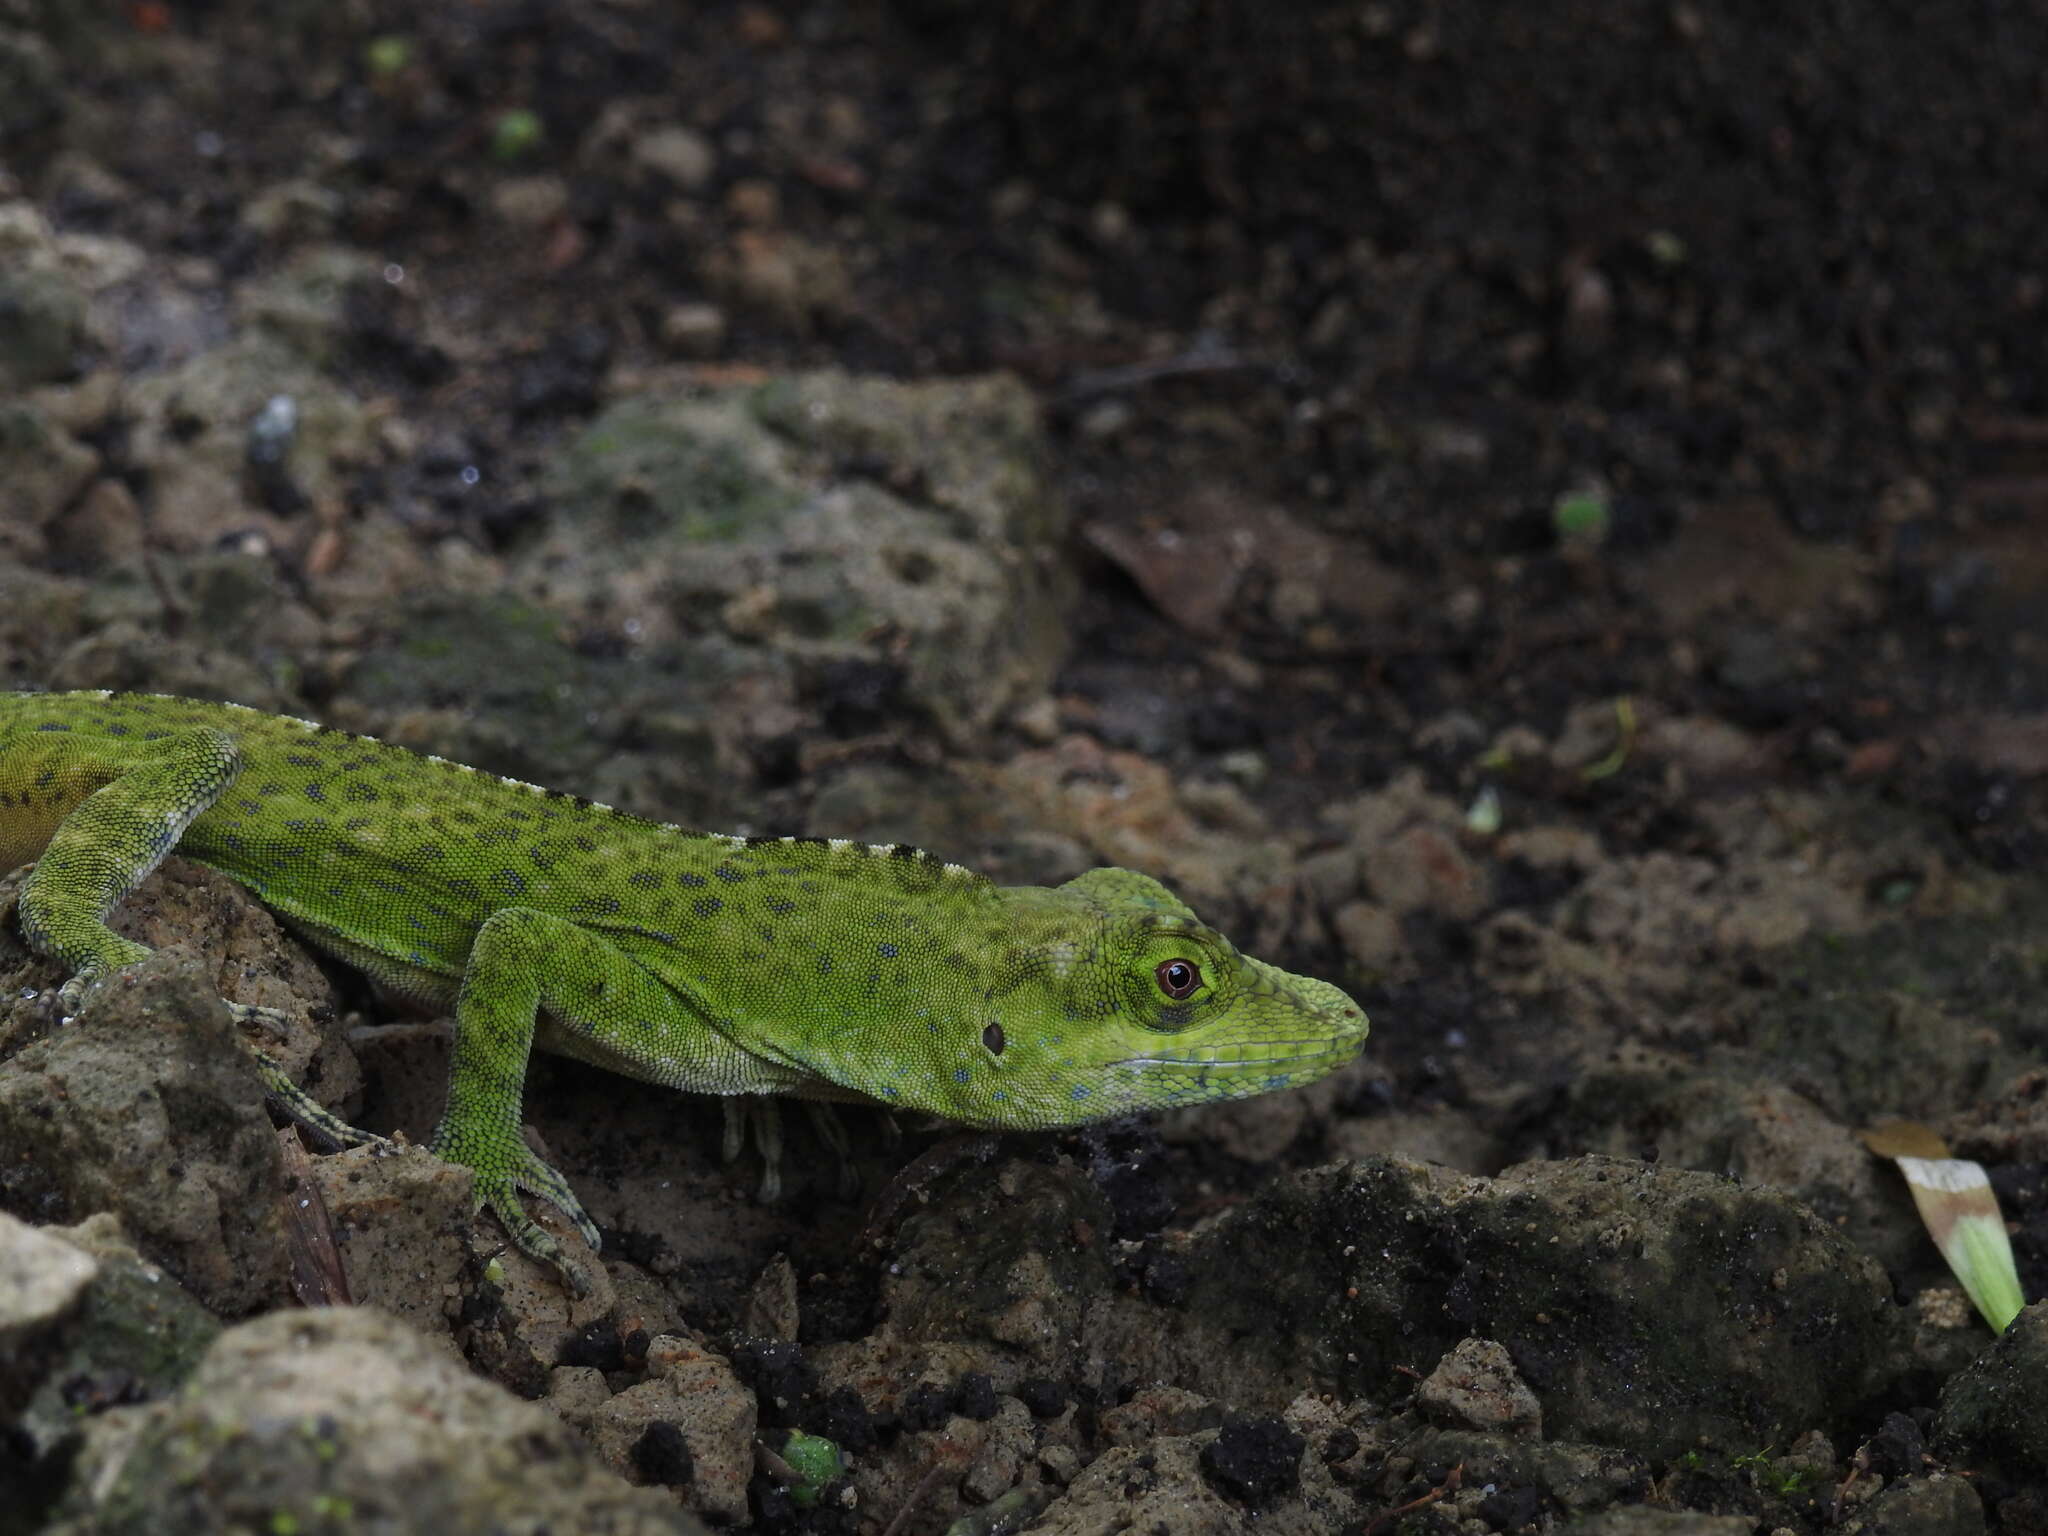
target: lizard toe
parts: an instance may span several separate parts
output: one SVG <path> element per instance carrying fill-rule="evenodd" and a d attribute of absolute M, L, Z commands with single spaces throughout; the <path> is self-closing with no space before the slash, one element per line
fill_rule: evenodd
<path fill-rule="evenodd" d="M 588 1282 L 565 1255 L 556 1239 L 534 1222 L 521 1201 L 522 1192 L 552 1203 L 574 1226 L 593 1253 L 601 1248 L 601 1234 L 564 1177 L 530 1148 L 514 1129 L 482 1136 L 466 1135 L 444 1121 L 429 1145 L 436 1156 L 470 1168 L 474 1176 L 473 1209 L 488 1207 L 504 1226 L 514 1245 L 528 1256 L 560 1272 L 577 1295 L 587 1294 Z"/>

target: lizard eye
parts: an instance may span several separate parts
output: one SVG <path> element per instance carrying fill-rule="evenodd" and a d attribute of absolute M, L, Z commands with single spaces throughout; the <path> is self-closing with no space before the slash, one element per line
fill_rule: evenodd
<path fill-rule="evenodd" d="M 1173 959 L 1161 963 L 1156 969 L 1155 974 L 1159 987 L 1169 997 L 1177 1001 L 1189 996 L 1202 984 L 1199 969 L 1193 962 L 1185 959 Z"/>

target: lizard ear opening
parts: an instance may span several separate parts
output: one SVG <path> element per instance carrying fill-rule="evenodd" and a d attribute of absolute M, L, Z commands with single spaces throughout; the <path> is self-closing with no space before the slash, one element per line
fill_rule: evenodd
<path fill-rule="evenodd" d="M 1001 1023 L 997 1021 L 989 1021 L 982 1033 L 982 1043 L 994 1055 L 1002 1055 L 1006 1045 L 1006 1039 Z"/>

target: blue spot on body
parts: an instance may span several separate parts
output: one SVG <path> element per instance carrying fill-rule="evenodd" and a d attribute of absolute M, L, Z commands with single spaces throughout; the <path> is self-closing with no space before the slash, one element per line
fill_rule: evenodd
<path fill-rule="evenodd" d="M 969 1074 L 967 1068 L 961 1067 L 955 1069 L 954 1076 L 955 1083 L 966 1084 L 969 1080 Z"/>
<path fill-rule="evenodd" d="M 895 958 L 898 954 L 898 947 L 894 943 L 882 942 L 877 945 L 877 953 L 884 958 Z"/>
<path fill-rule="evenodd" d="M 1075 1101 L 1084 1100 L 1090 1096 L 1091 1090 L 1087 1085 L 1075 1084 L 1070 1091 L 1070 1098 Z"/>
<path fill-rule="evenodd" d="M 883 1091 L 886 1096 L 893 1099 L 900 1097 L 899 1090 L 893 1086 L 885 1085 Z"/>
<path fill-rule="evenodd" d="M 689 872 L 684 872 L 678 875 L 678 880 L 681 885 L 694 888 L 704 886 L 707 882 L 703 876 Z"/>
<path fill-rule="evenodd" d="M 521 895 L 527 890 L 527 883 L 524 877 L 509 867 L 498 869 L 493 878 L 494 882 L 501 890 L 510 895 Z"/>
<path fill-rule="evenodd" d="M 1269 1075 L 1265 1081 L 1265 1087 L 1270 1090 L 1287 1087 L 1290 1079 L 1284 1075 Z"/>
<path fill-rule="evenodd" d="M 1006 1093 L 1001 1090 L 993 1090 L 990 1097 L 995 1101 L 1004 1101 L 1007 1097 Z"/>
<path fill-rule="evenodd" d="M 709 917 L 714 915 L 722 909 L 724 904 L 720 898 L 714 897 L 704 897 L 698 899 L 693 905 L 693 909 L 699 917 Z"/>

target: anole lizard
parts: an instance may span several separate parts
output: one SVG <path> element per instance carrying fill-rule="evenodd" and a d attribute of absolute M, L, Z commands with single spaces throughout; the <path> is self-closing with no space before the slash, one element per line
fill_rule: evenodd
<path fill-rule="evenodd" d="M 554 1203 L 596 1250 L 600 1236 L 564 1178 L 521 1138 L 525 1067 L 536 1044 L 645 1080 L 699 1093 L 783 1095 L 904 1107 L 979 1128 L 1046 1129 L 1305 1084 L 1354 1059 L 1369 1021 L 1343 991 L 1244 956 L 1154 879 L 1125 869 L 1098 868 L 1056 887 L 1007 887 L 909 846 L 696 832 L 305 721 L 225 704 L 138 693 L 0 694 L 0 870 L 36 863 L 19 890 L 18 921 L 29 944 L 71 970 L 59 998 L 70 1012 L 91 987 L 149 952 L 105 926 L 108 913 L 173 850 L 234 879 L 309 941 L 393 990 L 455 1013 L 452 1071 L 432 1151 L 475 1172 L 475 1206 L 491 1208 L 520 1249 L 585 1285 L 559 1244 L 521 1206 L 522 1190 Z M 252 1045 L 268 1089 L 288 1113 L 347 1144 L 375 1140 L 321 1107 Z"/>

